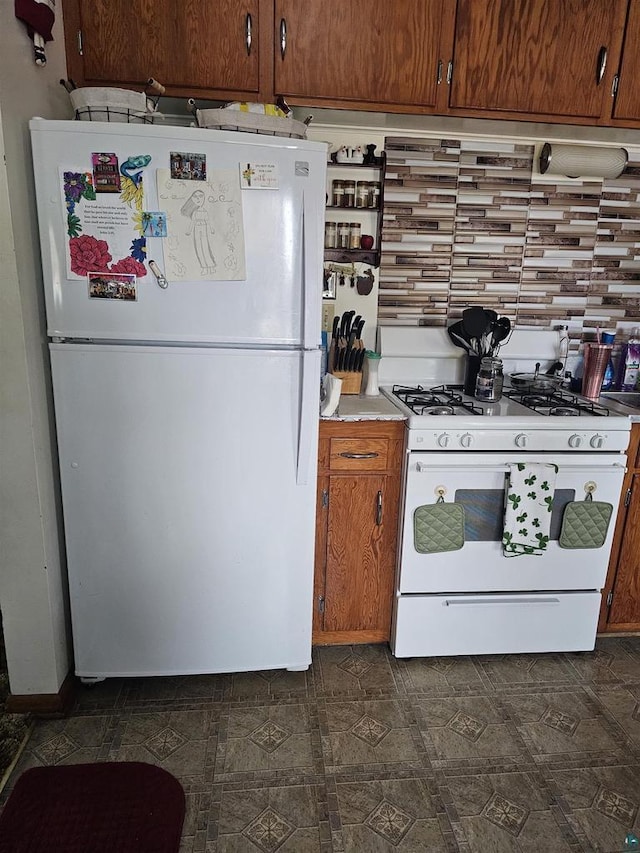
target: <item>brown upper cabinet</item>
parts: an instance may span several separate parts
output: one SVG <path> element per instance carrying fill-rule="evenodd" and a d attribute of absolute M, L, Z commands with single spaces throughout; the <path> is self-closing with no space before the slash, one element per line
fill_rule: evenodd
<path fill-rule="evenodd" d="M 614 124 L 622 124 L 626 126 L 640 126 L 640 87 L 637 83 L 640 79 L 640 0 L 631 0 L 630 4 L 619 76 L 615 81 L 614 87 L 616 91 L 613 113 Z"/>
<path fill-rule="evenodd" d="M 356 3 L 338 0 L 275 0 L 275 27 L 276 53 L 274 59 L 275 91 L 294 103 L 370 108 L 373 104 L 390 111 L 435 112 L 440 91 L 446 99 L 445 87 L 437 83 L 444 80 L 447 57 L 442 55 L 441 42 L 447 38 L 455 9 L 455 1 L 443 0 L 360 0 Z"/>
<path fill-rule="evenodd" d="M 109 85 L 139 87 L 151 76 L 166 85 L 168 95 L 224 100 L 274 101 L 279 94 L 295 105 L 597 125 L 640 127 L 640 0 L 360 0 L 356 3 L 337 0 L 185 0 L 181 4 L 159 0 L 63 0 L 68 72 L 78 85 Z"/>
<path fill-rule="evenodd" d="M 628 0 L 458 0 L 455 30 L 453 72 L 449 104 L 455 110 L 488 112 L 512 119 L 515 114 L 593 123 L 606 120 L 611 115 L 611 90 L 613 78 L 619 61 Z"/>
<path fill-rule="evenodd" d="M 268 50 L 264 51 L 261 38 L 271 38 L 271 23 L 261 21 L 262 8 L 270 5 L 262 0 L 215 0 L 186 0 L 180 3 L 155 0 L 65 0 L 64 11 L 68 74 L 79 85 L 116 85 L 139 87 L 151 76 L 165 85 L 169 94 L 258 100 L 261 94 L 261 58 L 268 62 Z"/>

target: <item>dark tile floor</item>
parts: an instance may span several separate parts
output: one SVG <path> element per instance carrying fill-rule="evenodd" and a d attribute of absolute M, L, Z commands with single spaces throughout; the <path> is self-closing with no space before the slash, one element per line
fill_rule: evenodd
<path fill-rule="evenodd" d="M 147 761 L 165 767 L 182 782 L 188 801 L 181 853 L 339 853 L 361 853 L 466 851 L 470 853 L 622 851 L 628 830 L 640 831 L 640 638 L 599 639 L 595 653 L 396 660 L 384 646 L 345 646 L 314 649 L 314 666 L 306 673 L 269 672 L 220 676 L 113 680 L 82 690 L 74 713 L 67 719 L 39 722 L 3 795 L 5 800 L 19 774 L 30 766 L 113 760 Z"/>

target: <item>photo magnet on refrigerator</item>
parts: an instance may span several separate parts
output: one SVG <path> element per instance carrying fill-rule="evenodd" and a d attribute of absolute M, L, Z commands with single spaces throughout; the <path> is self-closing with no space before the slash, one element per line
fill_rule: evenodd
<path fill-rule="evenodd" d="M 137 301 L 137 280 L 134 274 L 90 272 L 87 275 L 89 287 L 89 299 L 101 299 L 127 301 Z"/>
<path fill-rule="evenodd" d="M 171 178 L 182 180 L 199 180 L 203 181 L 207 179 L 206 164 L 206 155 L 199 153 L 177 152 L 170 152 L 170 168 Z"/>
<path fill-rule="evenodd" d="M 116 193 L 120 192 L 121 186 L 118 158 L 115 153 L 92 153 L 93 184 L 96 192 L 107 192 Z"/>
<path fill-rule="evenodd" d="M 167 237 L 167 216 L 165 212 L 161 212 L 143 211 L 141 216 L 142 228 L 142 235 L 145 237 Z"/>

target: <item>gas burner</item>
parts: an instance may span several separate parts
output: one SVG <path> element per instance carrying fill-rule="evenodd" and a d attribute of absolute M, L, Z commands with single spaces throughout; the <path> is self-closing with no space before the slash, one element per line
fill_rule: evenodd
<path fill-rule="evenodd" d="M 433 406 L 426 406 L 422 408 L 420 414 L 432 415 L 436 416 L 441 415 L 454 415 L 454 407 L 450 405 L 435 405 Z"/>
<path fill-rule="evenodd" d="M 436 395 L 426 392 L 421 393 L 407 395 L 406 402 L 410 405 L 417 405 L 425 407 L 433 406 L 434 407 L 439 405 L 442 403 L 442 399 Z"/>
<path fill-rule="evenodd" d="M 609 410 L 605 407 L 561 389 L 552 390 L 547 392 L 527 393 L 511 388 L 504 389 L 504 395 L 543 416 L 569 417 L 582 416 L 609 416 Z"/>
<path fill-rule="evenodd" d="M 549 416 L 579 416 L 580 413 L 579 410 L 573 407 L 565 406 L 552 406 L 549 410 Z"/>
<path fill-rule="evenodd" d="M 484 415 L 485 411 L 483 407 L 475 405 L 473 401 L 468 398 L 463 398 L 462 391 L 462 386 L 455 386 L 441 385 L 426 390 L 421 386 L 408 387 L 406 386 L 394 385 L 392 390 L 394 395 L 409 407 L 417 415 L 456 415 L 461 414 Z"/>

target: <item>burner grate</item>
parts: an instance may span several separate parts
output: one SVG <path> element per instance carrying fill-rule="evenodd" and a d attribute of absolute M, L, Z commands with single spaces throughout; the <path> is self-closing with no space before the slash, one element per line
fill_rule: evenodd
<path fill-rule="evenodd" d="M 582 415 L 595 416 L 607 416 L 611 413 L 606 407 L 566 391 L 560 390 L 526 392 L 506 387 L 503 392 L 505 396 L 542 415 L 559 416 L 578 416 Z"/>
<path fill-rule="evenodd" d="M 409 387 L 395 384 L 392 389 L 393 394 L 404 403 L 415 413 L 419 415 L 427 414 L 440 415 L 448 414 L 455 415 L 457 409 L 480 417 L 485 414 L 485 409 L 468 399 L 464 399 L 461 393 L 463 386 L 439 385 L 426 390 L 421 386 Z"/>

